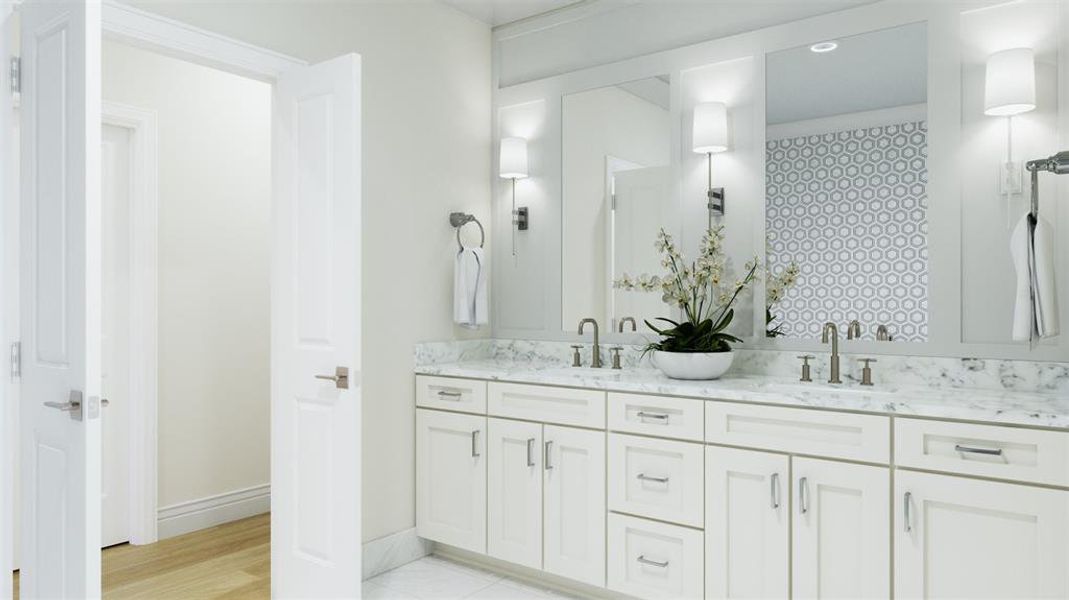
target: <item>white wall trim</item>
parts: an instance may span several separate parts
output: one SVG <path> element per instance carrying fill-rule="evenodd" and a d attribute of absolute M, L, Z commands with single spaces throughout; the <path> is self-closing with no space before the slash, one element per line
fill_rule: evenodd
<path fill-rule="evenodd" d="M 102 10 L 102 21 L 105 38 L 148 49 L 196 63 L 224 70 L 255 79 L 272 82 L 283 72 L 306 65 L 305 61 L 249 44 L 117 2 L 109 0 L 104 3 Z"/>
<path fill-rule="evenodd" d="M 129 535 L 131 544 L 150 544 L 157 541 L 156 513 L 157 499 L 158 311 L 158 112 L 113 102 L 103 102 L 102 123 L 130 130 L 131 143 L 129 177 L 128 265 L 130 276 L 129 321 L 129 427 Z"/>
<path fill-rule="evenodd" d="M 768 125 L 766 129 L 766 142 L 811 135 L 821 135 L 826 133 L 886 126 L 902 123 L 927 120 L 927 104 L 921 103 L 868 111 L 864 111 L 819 118 Z"/>
<path fill-rule="evenodd" d="M 157 515 L 159 538 L 164 539 L 269 512 L 270 508 L 270 483 L 247 488 L 159 508 Z"/>

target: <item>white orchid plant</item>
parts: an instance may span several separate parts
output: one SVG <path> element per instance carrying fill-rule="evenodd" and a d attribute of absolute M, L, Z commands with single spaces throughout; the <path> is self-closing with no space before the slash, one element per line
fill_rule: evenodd
<path fill-rule="evenodd" d="M 766 337 L 779 337 L 784 335 L 782 322 L 775 323 L 779 318 L 773 312 L 775 305 L 781 301 L 789 290 L 795 285 L 799 277 L 800 269 L 797 263 L 792 261 L 777 274 L 768 273 L 766 280 Z"/>
<path fill-rule="evenodd" d="M 685 317 L 678 322 L 661 316 L 655 320 L 667 322 L 671 327 L 659 328 L 645 320 L 647 326 L 663 338 L 648 345 L 646 351 L 684 352 L 695 353 L 731 351 L 731 343 L 739 343 L 743 340 L 725 331 L 734 317 L 733 305 L 743 291 L 757 279 L 758 262 L 756 257 L 745 265 L 745 276 L 740 279 L 730 279 L 729 262 L 723 247 L 723 226 L 708 229 L 702 239 L 697 260 L 688 263 L 668 233 L 661 228 L 654 247 L 663 256 L 661 265 L 667 270 L 662 276 L 645 274 L 633 278 L 626 273 L 614 283 L 614 288 L 632 291 L 660 292 L 665 303 L 679 308 Z"/>

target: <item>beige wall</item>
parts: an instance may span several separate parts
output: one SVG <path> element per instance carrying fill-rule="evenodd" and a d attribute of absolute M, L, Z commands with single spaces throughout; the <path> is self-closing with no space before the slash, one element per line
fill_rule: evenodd
<path fill-rule="evenodd" d="M 414 526 L 414 388 L 412 354 L 414 342 L 489 335 L 489 331 L 465 332 L 451 325 L 452 254 L 456 243 L 446 217 L 451 210 L 474 212 L 486 224 L 490 218 L 490 29 L 434 0 L 391 1 L 242 2 L 135 2 L 140 8 L 312 62 L 355 51 L 363 56 L 364 252 L 363 278 L 364 534 L 365 541 Z"/>
<path fill-rule="evenodd" d="M 104 43 L 102 69 L 104 99 L 158 112 L 159 184 L 159 352 L 158 475 L 160 508 L 269 482 L 269 280 L 271 87 L 267 84 L 119 44 Z"/>

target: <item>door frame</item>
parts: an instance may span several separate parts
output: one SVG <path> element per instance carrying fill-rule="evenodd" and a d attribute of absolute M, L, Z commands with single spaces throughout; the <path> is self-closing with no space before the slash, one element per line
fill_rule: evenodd
<path fill-rule="evenodd" d="M 130 350 L 127 374 L 129 391 L 128 436 L 128 526 L 129 542 L 135 546 L 157 542 L 157 501 L 158 301 L 158 128 L 156 111 L 108 101 L 102 101 L 102 124 L 118 127 L 128 131 L 130 136 L 129 174 L 127 183 L 129 192 L 128 253 L 126 258 L 130 274 L 128 346 Z"/>
<path fill-rule="evenodd" d="M 105 0 L 101 12 L 103 39 L 115 41 L 273 84 L 280 73 L 308 65 L 305 61 L 110 0 Z M 148 544 L 157 540 L 157 464 L 156 331 L 154 327 L 149 335 L 132 341 L 133 347 L 146 349 L 137 365 L 141 377 L 136 377 L 131 367 L 132 384 L 141 391 L 130 406 L 131 472 L 131 542 Z M 136 108 L 105 102 L 102 119 L 115 119 L 117 125 L 134 129 L 133 144 L 143 151 L 136 152 L 145 170 L 131 182 L 139 198 L 153 204 L 131 214 L 131 222 L 136 218 L 151 229 L 151 235 L 131 239 L 131 248 L 151 249 L 151 256 L 141 256 L 136 265 L 144 267 L 151 257 L 153 278 L 156 271 L 156 169 L 155 118 Z M 19 473 L 14 464 L 18 426 L 19 385 L 4 368 L 0 394 L 0 434 L 11 432 L 12 436 L 0 435 L 0 479 L 12 484 Z M 18 298 L 18 262 L 10 260 L 5 246 L 0 266 L 0 281 L 5 291 L 0 303 L 0 342 L 7 360 L 10 345 L 18 340 L 18 328 L 9 325 L 18 322 L 18 306 L 7 298 Z M 9 498 L 12 485 L 1 485 L 0 490 L 0 585 L 0 598 L 8 598 L 13 552 L 13 498 Z M 0 173 L 0 227 L 5 239 L 16 239 L 18 230 L 18 177 Z M 150 284 L 138 285 L 132 281 L 132 288 L 138 288 L 132 312 L 138 325 L 156 322 L 156 282 L 154 278 Z M 0 4 L 0 18 L 18 8 L 7 2 Z M 13 114 L 0 114 L 0 126 L 6 131 Z M 0 140 L 6 152 L 11 140 Z M 140 332 L 149 332 L 148 327 L 137 327 Z M 0 93 L 9 93 L 5 84 Z M 151 366 L 151 376 L 145 376 Z"/>

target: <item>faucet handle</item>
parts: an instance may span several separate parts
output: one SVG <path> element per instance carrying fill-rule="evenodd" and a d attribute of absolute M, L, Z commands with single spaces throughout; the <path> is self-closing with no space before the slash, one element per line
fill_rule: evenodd
<path fill-rule="evenodd" d="M 621 362 L 621 352 L 624 348 L 621 346 L 614 346 L 610 348 L 610 353 L 612 356 L 612 369 L 622 369 Z"/>
<path fill-rule="evenodd" d="M 803 361 L 802 367 L 802 371 L 800 381 L 805 382 L 811 382 L 811 368 L 809 364 L 810 360 L 816 357 L 813 355 L 800 355 L 797 357 Z"/>
<path fill-rule="evenodd" d="M 582 345 L 570 345 L 573 350 L 573 367 L 581 367 L 581 356 L 580 352 L 583 347 Z"/>
<path fill-rule="evenodd" d="M 870 386 L 874 385 L 872 379 L 872 370 L 870 364 L 878 361 L 872 358 L 860 358 L 859 361 L 863 364 L 861 385 L 866 386 Z"/>

